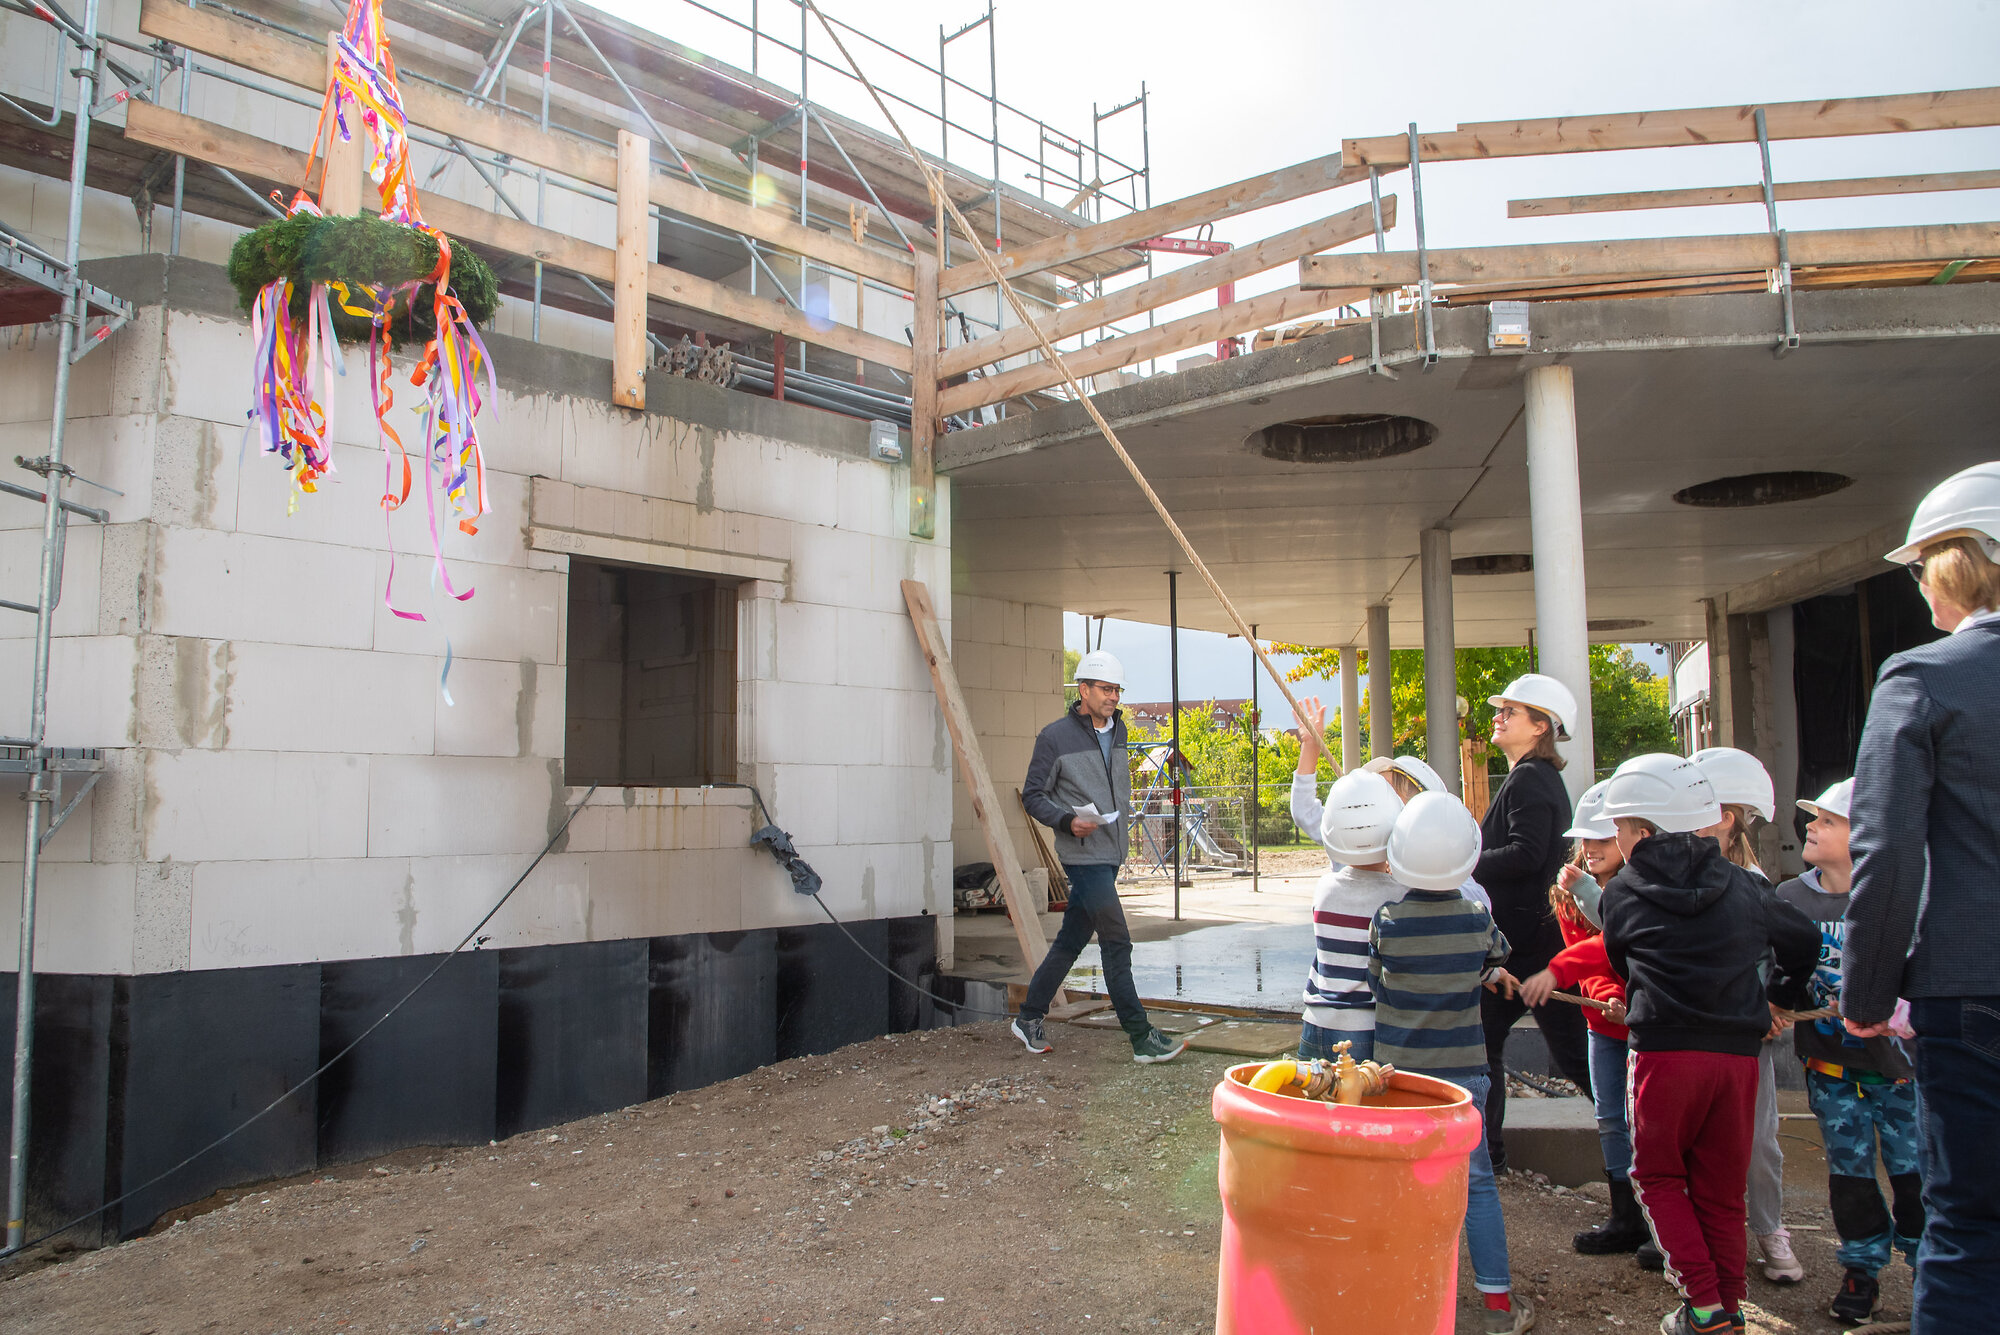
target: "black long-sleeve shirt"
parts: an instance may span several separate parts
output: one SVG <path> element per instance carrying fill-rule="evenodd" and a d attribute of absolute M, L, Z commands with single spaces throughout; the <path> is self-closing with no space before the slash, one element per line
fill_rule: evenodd
<path fill-rule="evenodd" d="M 1508 969 L 1519 978 L 1540 970 L 1565 945 L 1549 902 L 1549 891 L 1569 848 L 1564 832 L 1570 827 L 1572 810 L 1567 790 L 1557 769 L 1545 760 L 1528 756 L 1515 764 L 1493 798 L 1481 823 L 1483 849 L 1474 876 L 1491 896 L 1493 917 L 1514 948 Z"/>

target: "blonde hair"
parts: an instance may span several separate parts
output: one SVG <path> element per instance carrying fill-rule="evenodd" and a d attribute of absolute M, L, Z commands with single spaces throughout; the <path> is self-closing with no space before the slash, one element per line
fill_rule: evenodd
<path fill-rule="evenodd" d="M 1749 823 L 1753 813 L 1746 805 L 1738 803 L 1724 803 L 1721 808 L 1724 814 L 1731 819 L 1731 833 L 1718 841 L 1726 858 L 1740 867 L 1764 875 L 1749 835 Z"/>
<path fill-rule="evenodd" d="M 1548 895 L 1550 906 L 1557 916 L 1572 927 L 1592 931 L 1598 931 L 1584 915 L 1571 893 L 1559 881 L 1549 887 Z M 1574 866 L 1585 876 L 1590 876 L 1582 840 L 1577 840 L 1568 863 Z"/>
<path fill-rule="evenodd" d="M 1392 768 L 1383 772 L 1383 776 L 1389 783 L 1400 799 L 1406 803 L 1424 791 L 1423 787 L 1402 771 Z"/>
<path fill-rule="evenodd" d="M 1987 558 L 1978 541 L 1959 535 L 1922 548 L 1923 583 L 1969 612 L 2000 610 L 2000 565 Z"/>

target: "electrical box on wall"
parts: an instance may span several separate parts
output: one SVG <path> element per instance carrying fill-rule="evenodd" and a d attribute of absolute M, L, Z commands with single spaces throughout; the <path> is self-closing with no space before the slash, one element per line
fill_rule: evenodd
<path fill-rule="evenodd" d="M 1494 301 L 1489 304 L 1489 350 L 1514 349 L 1526 350 L 1530 344 L 1530 303 L 1523 301 Z"/>
<path fill-rule="evenodd" d="M 901 463 L 904 459 L 904 452 L 901 440 L 901 429 L 893 422 L 878 419 L 869 421 L 870 456 L 875 460 L 892 463 Z"/>

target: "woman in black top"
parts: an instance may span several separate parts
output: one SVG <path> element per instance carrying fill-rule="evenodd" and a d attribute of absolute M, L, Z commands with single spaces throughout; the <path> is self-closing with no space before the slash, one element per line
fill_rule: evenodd
<path fill-rule="evenodd" d="M 1576 716 L 1575 698 L 1558 680 L 1540 674 L 1525 674 L 1489 701 L 1496 706 L 1491 740 L 1508 757 L 1510 772 L 1490 802 L 1481 824 L 1483 848 L 1474 877 L 1491 896 L 1494 921 L 1512 945 L 1506 973 L 1521 979 L 1543 970 L 1564 943 L 1547 894 L 1568 852 L 1565 833 L 1573 819 L 1570 799 L 1559 772 L 1565 763 L 1554 743 L 1567 738 L 1566 721 Z M 1505 1167 L 1504 1124 L 1506 1087 L 1503 1054 L 1507 1034 L 1529 1008 L 1509 987 L 1482 994 L 1482 1016 L 1491 1080 L 1485 1111 L 1487 1142 L 1496 1170 Z M 1552 998 L 1533 1012 L 1556 1067 L 1588 1096 L 1590 1088 L 1586 1032 L 1581 1007 Z"/>

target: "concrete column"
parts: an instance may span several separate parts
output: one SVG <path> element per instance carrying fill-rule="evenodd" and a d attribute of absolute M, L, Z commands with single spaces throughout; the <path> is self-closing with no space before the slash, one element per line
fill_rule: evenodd
<path fill-rule="evenodd" d="M 1420 568 L 1423 602 L 1424 669 L 1427 761 L 1454 793 L 1462 793 L 1456 705 L 1455 630 L 1451 576 L 1451 539 L 1449 530 L 1434 527 L 1421 533 Z"/>
<path fill-rule="evenodd" d="M 1392 682 L 1389 610 L 1385 603 L 1368 607 L 1367 631 L 1369 662 L 1370 741 L 1371 757 L 1393 755 Z"/>
<path fill-rule="evenodd" d="M 1356 646 L 1348 646 L 1339 650 L 1341 699 L 1340 710 L 1342 749 L 1340 768 L 1343 773 L 1354 770 L 1360 765 L 1361 725 L 1359 706 L 1359 654 Z"/>
<path fill-rule="evenodd" d="M 1594 781 L 1585 572 L 1573 372 L 1567 364 L 1535 367 L 1527 372 L 1525 418 L 1539 671 L 1560 680 L 1577 698 L 1579 717 L 1569 723 L 1570 741 L 1559 746 L 1568 763 L 1563 773 L 1573 804 Z"/>

